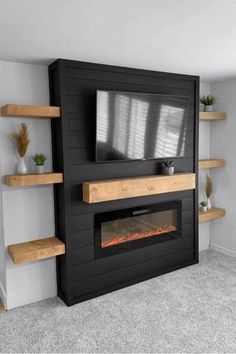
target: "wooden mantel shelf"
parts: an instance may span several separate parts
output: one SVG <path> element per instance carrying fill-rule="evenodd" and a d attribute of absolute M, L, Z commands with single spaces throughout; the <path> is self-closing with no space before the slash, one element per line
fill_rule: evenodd
<path fill-rule="evenodd" d="M 214 207 L 211 208 L 211 209 L 205 212 L 201 211 L 199 213 L 199 222 L 201 223 L 214 220 L 215 219 L 225 216 L 225 209 L 218 208 Z"/>
<path fill-rule="evenodd" d="M 225 165 L 225 160 L 223 159 L 202 159 L 204 160 L 199 160 L 199 169 L 206 169 L 215 168 L 224 167 Z"/>
<path fill-rule="evenodd" d="M 214 121 L 225 120 L 226 118 L 226 113 L 224 112 L 200 112 L 199 117 L 200 117 L 200 121 Z"/>
<path fill-rule="evenodd" d="M 115 179 L 87 182 L 83 183 L 83 201 L 89 203 L 95 203 L 129 198 L 159 194 L 192 189 L 195 189 L 195 173 L 177 173 L 172 176 L 164 176 L 160 175 L 146 176 L 131 178 Z"/>
<path fill-rule="evenodd" d="M 65 246 L 63 242 L 56 237 L 51 237 L 49 238 L 41 239 L 12 245 L 8 246 L 8 252 L 13 262 L 16 264 L 30 263 L 31 262 L 48 258 L 60 255 L 65 254 Z"/>
<path fill-rule="evenodd" d="M 1 115 L 5 117 L 15 117 L 34 118 L 59 118 L 60 116 L 60 107 L 52 106 L 45 106 L 25 105 L 7 104 L 1 107 Z"/>
<path fill-rule="evenodd" d="M 52 184 L 63 183 L 63 174 L 61 173 L 57 173 L 52 173 L 33 174 L 19 175 L 9 175 L 5 176 L 5 183 L 9 186 L 26 186 L 39 185 Z"/>

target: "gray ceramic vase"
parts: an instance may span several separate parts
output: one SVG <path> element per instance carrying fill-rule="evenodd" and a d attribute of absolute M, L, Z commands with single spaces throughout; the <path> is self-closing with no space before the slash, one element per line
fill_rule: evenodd
<path fill-rule="evenodd" d="M 174 174 L 174 166 L 170 166 L 172 167 L 164 167 L 164 175 L 169 176 L 175 175 Z"/>

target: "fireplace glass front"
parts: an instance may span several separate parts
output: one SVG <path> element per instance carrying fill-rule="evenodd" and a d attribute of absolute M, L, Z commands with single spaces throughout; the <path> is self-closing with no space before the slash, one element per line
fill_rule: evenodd
<path fill-rule="evenodd" d="M 147 246 L 155 243 L 169 240 L 180 236 L 181 220 L 181 201 L 175 201 L 173 202 L 168 202 L 128 209 L 116 210 L 98 214 L 95 215 L 95 253 L 97 257 L 101 257 L 130 250 L 131 249 Z"/>

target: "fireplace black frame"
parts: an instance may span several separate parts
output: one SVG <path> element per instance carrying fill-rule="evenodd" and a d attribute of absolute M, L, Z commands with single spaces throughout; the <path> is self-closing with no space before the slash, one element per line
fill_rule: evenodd
<path fill-rule="evenodd" d="M 94 242 L 95 246 L 94 248 L 95 258 L 100 258 L 110 256 L 121 253 L 134 250 L 134 249 L 141 248 L 153 245 L 158 243 L 170 241 L 181 237 L 182 227 L 182 200 L 175 200 L 173 201 L 169 201 L 130 208 L 121 209 L 117 210 L 113 210 L 100 213 L 94 215 Z M 161 235 L 157 235 L 149 238 L 144 238 L 112 246 L 101 248 L 101 226 L 102 222 L 110 221 L 119 218 L 124 217 L 128 217 L 136 215 L 143 215 L 156 212 L 166 211 L 174 208 L 177 212 L 177 230 L 170 233 L 166 233 Z"/>
<path fill-rule="evenodd" d="M 66 244 L 66 254 L 57 258 L 57 278 L 58 294 L 69 307 L 75 304 L 178 269 L 194 264 L 198 262 L 198 143 L 199 119 L 199 77 L 194 76 L 90 63 L 59 59 L 49 66 L 50 104 L 61 108 L 61 118 L 51 120 L 52 130 L 53 170 L 63 172 L 64 183 L 54 185 L 55 217 L 56 235 Z M 186 157 L 173 159 L 176 172 L 192 172 L 196 174 L 196 189 L 112 201 L 92 204 L 84 203 L 82 195 L 82 182 L 98 180 L 137 177 L 161 174 L 162 159 L 142 161 L 126 161 L 111 163 L 95 163 L 95 136 L 96 90 L 136 91 L 158 94 L 180 95 L 189 96 L 188 127 L 186 138 L 187 142 Z M 168 201 L 182 199 L 182 233 L 181 237 L 169 242 L 164 242 L 111 256 L 98 259 L 94 257 L 94 214 L 106 211 Z"/>

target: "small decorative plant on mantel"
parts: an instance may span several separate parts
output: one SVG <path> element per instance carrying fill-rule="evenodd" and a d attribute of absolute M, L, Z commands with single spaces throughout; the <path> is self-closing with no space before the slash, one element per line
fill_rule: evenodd
<path fill-rule="evenodd" d="M 41 154 L 35 154 L 32 158 L 35 163 L 36 173 L 43 173 L 44 171 L 44 165 L 47 158 L 44 154 L 40 153 Z"/>
<path fill-rule="evenodd" d="M 200 101 L 204 106 L 204 111 L 207 112 L 212 112 L 213 110 L 213 105 L 214 105 L 216 101 L 216 97 L 214 96 L 209 95 L 205 96 L 205 95 L 201 97 Z"/>
<path fill-rule="evenodd" d="M 174 174 L 174 168 L 173 161 L 169 160 L 164 161 L 162 163 L 163 167 L 163 171 L 164 175 L 166 175 L 170 176 Z"/>
<path fill-rule="evenodd" d="M 11 134 L 11 138 L 15 141 L 16 145 L 20 158 L 17 168 L 17 172 L 20 174 L 26 174 L 27 172 L 27 168 L 24 159 L 25 156 L 28 148 L 29 143 L 30 143 L 28 127 L 25 123 L 21 123 L 21 125 L 18 131 Z"/>
<path fill-rule="evenodd" d="M 208 210 L 207 207 L 208 204 L 207 201 L 201 201 L 200 205 L 203 212 L 206 212 Z"/>

